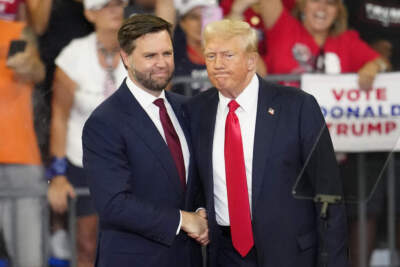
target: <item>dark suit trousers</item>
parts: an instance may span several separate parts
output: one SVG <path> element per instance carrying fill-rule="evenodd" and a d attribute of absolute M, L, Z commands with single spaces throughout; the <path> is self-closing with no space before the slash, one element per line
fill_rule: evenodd
<path fill-rule="evenodd" d="M 257 260 L 256 248 L 254 246 L 244 258 L 237 252 L 233 246 L 231 237 L 230 232 L 228 227 L 219 227 L 221 231 L 219 231 L 220 235 L 218 239 L 219 243 L 217 257 L 217 266 L 220 267 L 258 267 Z"/>

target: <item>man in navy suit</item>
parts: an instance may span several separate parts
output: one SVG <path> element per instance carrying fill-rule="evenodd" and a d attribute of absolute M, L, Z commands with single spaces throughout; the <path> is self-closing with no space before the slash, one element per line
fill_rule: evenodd
<path fill-rule="evenodd" d="M 256 75 L 257 53 L 257 38 L 255 33 L 246 22 L 224 20 L 208 24 L 203 32 L 204 52 L 209 78 L 215 87 L 191 99 L 184 107 L 189 120 L 195 159 L 205 194 L 205 206 L 208 211 L 209 235 L 208 262 L 210 267 L 313 267 L 318 265 L 318 252 L 324 247 L 328 255 L 325 259 L 328 267 L 342 267 L 347 265 L 347 247 L 346 218 L 343 204 L 332 205 L 329 210 L 328 227 L 324 235 L 325 241 L 322 246 L 319 233 L 322 228 L 319 222 L 319 205 L 310 200 L 295 199 L 292 194 L 292 188 L 306 163 L 307 165 L 300 184 L 304 195 L 310 197 L 317 193 L 330 193 L 341 194 L 341 187 L 331 141 L 320 109 L 315 99 L 310 95 L 297 89 L 268 83 Z M 332 185 L 335 192 L 331 192 L 325 185 Z"/>
<path fill-rule="evenodd" d="M 174 66 L 170 23 L 151 15 L 135 15 L 124 22 L 118 33 L 122 59 L 129 75 L 119 89 L 95 110 L 85 124 L 82 137 L 84 154 L 83 161 L 92 197 L 99 216 L 100 229 L 96 261 L 96 267 L 129 267 L 134 266 L 157 267 L 183 267 L 202 266 L 200 244 L 207 245 L 207 223 L 204 210 L 193 212 L 196 208 L 197 187 L 193 182 L 194 171 L 190 154 L 191 148 L 187 130 L 184 125 L 181 110 L 183 97 L 164 91 L 173 74 Z"/>

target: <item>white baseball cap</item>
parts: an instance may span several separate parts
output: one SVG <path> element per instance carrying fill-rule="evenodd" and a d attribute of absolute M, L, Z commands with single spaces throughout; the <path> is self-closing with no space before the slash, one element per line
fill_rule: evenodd
<path fill-rule="evenodd" d="M 217 6 L 217 0 L 174 0 L 174 4 L 176 9 L 178 10 L 179 16 L 183 16 L 194 8 L 201 6 L 206 7 L 213 6 Z"/>
<path fill-rule="evenodd" d="M 112 0 L 85 0 L 83 1 L 84 5 L 84 8 L 87 9 L 91 9 L 98 10 L 102 8 L 110 2 Z M 128 2 L 128 0 L 122 0 L 120 1 L 127 2 Z"/>

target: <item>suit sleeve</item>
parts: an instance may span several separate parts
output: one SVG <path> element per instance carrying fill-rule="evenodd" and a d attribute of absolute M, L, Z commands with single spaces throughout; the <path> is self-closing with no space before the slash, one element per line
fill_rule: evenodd
<path fill-rule="evenodd" d="M 206 206 L 204 192 L 200 178 L 197 164 L 196 153 L 191 153 L 192 160 L 190 161 L 194 164 L 192 169 L 193 171 L 191 178 L 192 178 L 191 199 L 194 210 L 196 210 L 196 212 L 198 208 L 204 208 Z M 192 120 L 191 112 L 190 108 L 190 104 L 191 103 L 187 102 L 182 105 L 182 110 L 183 114 L 184 122 L 188 129 L 189 133 L 190 142 L 189 142 L 191 146 L 193 151 L 196 149 L 194 145 L 194 132 L 198 130 L 193 128 L 194 124 Z"/>
<path fill-rule="evenodd" d="M 315 98 L 307 94 L 302 106 L 300 124 L 302 147 L 302 156 L 305 167 L 305 175 L 301 178 L 305 180 L 304 184 L 312 185 L 312 195 L 319 194 L 338 195 L 343 196 L 343 187 L 334 153 L 332 142 L 322 114 L 319 106 Z M 328 226 L 326 230 L 321 229 L 323 226 L 320 219 L 316 218 L 321 241 L 323 239 L 325 248 L 328 253 L 327 266 L 338 267 L 347 266 L 348 262 L 347 225 L 347 220 L 344 203 L 338 204 L 330 205 L 328 211 Z M 316 213 L 319 217 L 321 210 L 321 205 L 316 203 Z M 323 243 L 319 242 L 320 247 Z"/>
<path fill-rule="evenodd" d="M 132 194 L 129 188 L 129 181 L 132 177 L 123 136 L 118 133 L 117 127 L 112 127 L 111 123 L 105 123 L 105 121 L 92 115 L 85 125 L 82 136 L 83 150 L 83 162 L 85 171 L 89 184 L 90 191 L 94 201 L 95 206 L 100 218 L 101 223 L 120 230 L 136 233 L 144 237 L 167 245 L 171 245 L 176 235 L 176 231 L 180 220 L 180 213 L 178 209 L 170 208 L 143 200 Z"/>

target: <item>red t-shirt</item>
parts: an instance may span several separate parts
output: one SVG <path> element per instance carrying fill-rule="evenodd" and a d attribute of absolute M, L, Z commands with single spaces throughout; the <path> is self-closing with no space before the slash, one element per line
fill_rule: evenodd
<path fill-rule="evenodd" d="M 19 5 L 24 1 L 22 0 L 0 0 L 0 19 L 9 20 L 9 21 L 13 21 L 15 20 L 18 13 Z"/>
<path fill-rule="evenodd" d="M 248 22 L 252 27 L 256 29 L 259 40 L 259 52 L 262 57 L 266 54 L 266 44 L 265 35 L 264 37 L 265 30 L 263 22 L 261 16 L 254 9 L 250 8 L 249 8 L 243 12 L 244 21 Z M 222 0 L 220 3 L 220 7 L 221 7 L 223 11 L 223 15 L 225 16 L 230 13 L 232 5 L 234 1 L 235 0 Z M 295 3 L 295 0 L 283 0 L 283 6 L 289 10 L 290 10 L 294 7 Z"/>
<path fill-rule="evenodd" d="M 264 59 L 267 65 L 268 73 L 275 74 L 303 73 L 312 71 L 313 64 L 317 56 L 321 53 L 321 49 L 316 43 L 313 38 L 300 22 L 290 15 L 288 11 L 284 10 L 274 26 L 266 32 L 268 37 L 267 42 L 268 52 Z M 324 56 L 325 73 L 347 73 L 356 72 L 366 63 L 380 56 L 363 41 L 359 37 L 358 33 L 352 30 L 348 30 L 337 36 L 332 36 L 328 37 L 322 49 Z"/>

